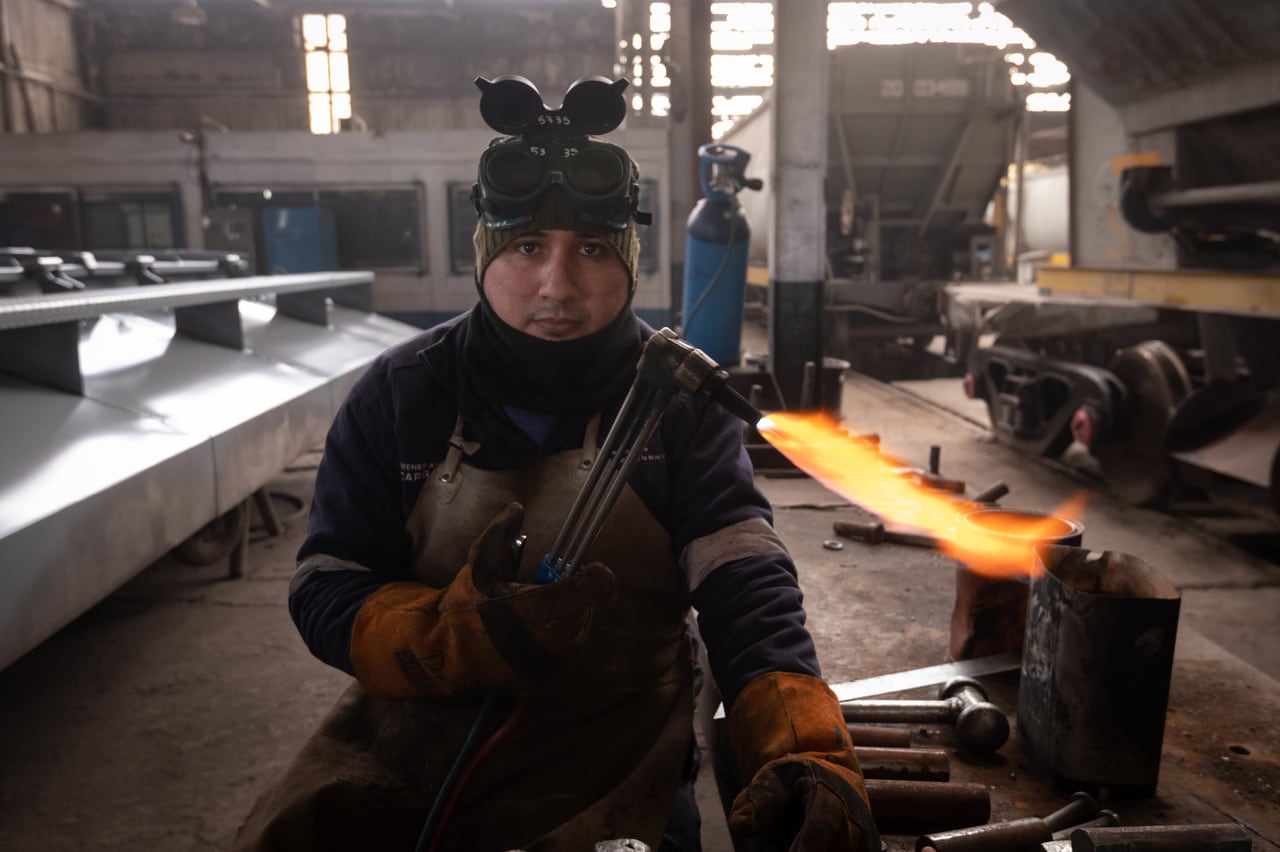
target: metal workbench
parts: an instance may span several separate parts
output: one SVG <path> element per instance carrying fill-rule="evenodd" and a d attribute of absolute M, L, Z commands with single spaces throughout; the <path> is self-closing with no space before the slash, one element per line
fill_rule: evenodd
<path fill-rule="evenodd" d="M 865 520 L 871 516 L 809 479 L 766 480 L 763 487 L 775 506 L 775 526 L 797 560 L 807 613 L 826 681 L 834 684 L 946 663 L 957 563 L 933 550 L 889 544 L 871 545 L 844 539 L 838 551 L 825 548 L 836 520 Z M 1100 798 L 1101 805 L 1118 813 L 1124 825 L 1164 825 L 1237 822 L 1251 831 L 1255 852 L 1280 850 L 1280 683 L 1196 632 L 1184 614 L 1178 630 L 1156 795 L 1144 798 Z M 992 702 L 1005 711 L 1011 726 L 1010 740 L 993 754 L 977 755 L 958 749 L 953 729 L 937 724 L 910 725 L 914 746 L 942 746 L 952 753 L 951 780 L 984 784 L 991 794 L 991 823 L 1048 814 L 1065 804 L 1073 790 L 1058 785 L 1034 759 L 1017 727 L 1018 673 L 979 677 Z M 889 834 L 883 838 L 890 852 L 915 851 L 916 834 Z M 1113 548 L 1114 533 L 1108 529 L 1089 530 L 1086 521 L 1085 546 Z M 880 696 L 884 698 L 935 699 L 937 686 Z M 1005 504 L 1033 508 L 1025 503 L 1038 497 L 1017 485 Z M 1170 564 L 1166 569 L 1178 583 L 1189 581 L 1182 566 Z M 1159 571 L 1163 550 L 1149 554 Z M 1237 570 L 1224 560 L 1222 574 Z M 1098 496 L 1097 512 L 1108 511 Z M 956 460 L 953 474 L 965 473 Z M 985 477 L 996 471 L 980 467 Z M 1051 511 L 1053 504 L 1033 507 Z"/>
<path fill-rule="evenodd" d="M 18 295 L 0 299 L 0 432 L 5 438 L 0 461 L 0 669 L 9 664 L 171 549 L 244 502 L 301 453 L 320 444 L 337 407 L 356 377 L 378 353 L 418 330 L 369 312 L 369 272 L 335 272 L 103 287 Z"/>

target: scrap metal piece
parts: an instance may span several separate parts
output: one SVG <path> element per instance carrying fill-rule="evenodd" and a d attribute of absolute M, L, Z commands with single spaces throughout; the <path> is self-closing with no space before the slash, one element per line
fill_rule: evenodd
<path fill-rule="evenodd" d="M 927 849 L 937 852 L 1024 852 L 1051 840 L 1051 834 L 1041 818 L 1029 817 L 1006 822 L 974 826 L 924 835 L 917 838 L 915 848 L 917 852 L 923 852 Z"/>
<path fill-rule="evenodd" d="M 1054 829 L 1081 824 L 1099 812 L 1097 802 L 1086 793 L 1076 792 L 1067 804 L 1045 817 L 1030 817 L 920 836 L 915 843 L 917 852 L 929 849 L 940 852 L 1028 852 L 1038 846 L 1052 841 Z"/>
<path fill-rule="evenodd" d="M 1252 845 L 1251 834 L 1242 826 L 1235 823 L 1213 824 L 1128 826 L 1081 828 L 1071 832 L 1072 852 L 1250 852 Z"/>
<path fill-rule="evenodd" d="M 1097 801 L 1086 792 L 1080 791 L 1074 793 L 1067 804 L 1042 819 L 1049 829 L 1054 832 L 1074 826 L 1080 827 L 1087 821 L 1093 820 L 1096 815 L 1100 813 Z"/>
<path fill-rule="evenodd" d="M 625 838 L 602 841 L 595 844 L 593 852 L 650 852 L 650 846 L 642 841 L 634 838 Z"/>
<path fill-rule="evenodd" d="M 938 547 L 938 540 L 930 535 L 886 528 L 884 524 L 875 522 L 835 521 L 832 529 L 837 535 L 862 541 L 869 544 L 877 544 L 888 542 L 933 549 Z"/>
<path fill-rule="evenodd" d="M 1009 493 L 1010 487 L 1002 480 L 994 483 L 981 490 L 970 499 L 975 503 L 994 503 Z"/>
<path fill-rule="evenodd" d="M 935 490 L 958 494 L 963 494 L 967 484 L 963 481 L 949 478 L 932 471 L 909 467 L 899 469 L 895 471 L 906 480 L 916 485 Z"/>
<path fill-rule="evenodd" d="M 840 703 L 946 683 L 956 677 L 976 677 L 1020 670 L 1021 656 L 1014 654 L 998 654 L 881 675 L 853 681 L 828 684 Z M 715 712 L 713 718 L 718 721 L 725 718 L 724 707 L 722 703 Z"/>
<path fill-rule="evenodd" d="M 831 688 L 841 703 L 853 700 L 909 690 L 922 687 L 942 684 L 956 677 L 975 677 L 1019 670 L 1021 665 L 1021 656 L 1013 654 L 998 654 L 881 675 L 854 681 L 831 684 Z"/>
<path fill-rule="evenodd" d="M 1121 823 L 1118 814 L 1111 810 L 1104 809 L 1099 811 L 1093 819 L 1055 831 L 1052 836 L 1053 841 L 1065 841 L 1069 842 L 1070 836 L 1075 830 L 1083 828 L 1106 827 L 1116 826 Z"/>

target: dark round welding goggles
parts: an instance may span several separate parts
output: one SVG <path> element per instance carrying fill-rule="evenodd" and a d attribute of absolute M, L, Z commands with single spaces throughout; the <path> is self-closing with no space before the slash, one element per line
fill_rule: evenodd
<path fill-rule="evenodd" d="M 567 89 L 560 109 L 547 108 L 534 84 L 522 77 L 507 74 L 491 81 L 478 77 L 475 82 L 482 92 L 480 108 L 487 125 L 507 135 L 492 141 L 481 157 L 471 199 L 487 227 L 500 230 L 518 227 L 532 220 L 546 191 L 556 185 L 583 221 L 616 230 L 626 229 L 632 219 L 643 225 L 651 222 L 651 215 L 637 210 L 639 189 L 638 170 L 630 155 L 621 147 L 600 140 L 596 135 L 616 128 L 625 117 L 627 108 L 623 93 L 628 84 L 625 79 L 612 81 L 599 77 L 581 78 Z"/>
<path fill-rule="evenodd" d="M 625 229 L 633 217 L 641 224 L 648 224 L 651 215 L 637 210 L 639 187 L 638 171 L 629 154 L 621 147 L 591 138 L 553 138 L 522 136 L 494 140 L 481 156 L 473 197 L 478 212 L 491 229 L 506 229 L 524 225 L 532 219 L 548 189 L 558 185 L 567 201 L 584 221 L 616 230 Z"/>

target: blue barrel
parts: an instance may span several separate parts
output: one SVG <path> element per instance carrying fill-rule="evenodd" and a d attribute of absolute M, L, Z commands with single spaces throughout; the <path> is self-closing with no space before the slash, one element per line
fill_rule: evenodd
<path fill-rule="evenodd" d="M 742 188 L 742 172 L 750 155 L 741 149 L 727 145 L 704 145 L 699 150 L 701 183 L 706 197 L 698 201 L 688 219 L 680 335 L 721 365 L 733 365 L 740 362 L 750 230 L 749 223 L 737 198 L 737 191 Z"/>

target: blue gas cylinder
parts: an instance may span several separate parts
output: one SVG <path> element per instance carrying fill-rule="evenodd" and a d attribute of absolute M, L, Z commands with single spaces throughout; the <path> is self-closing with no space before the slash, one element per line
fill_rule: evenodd
<path fill-rule="evenodd" d="M 684 286 L 683 290 L 681 336 L 721 365 L 733 365 L 739 363 L 745 298 L 750 226 L 737 197 L 743 187 L 759 189 L 760 181 L 746 179 L 743 173 L 750 155 L 742 149 L 731 145 L 710 144 L 699 147 L 699 176 L 705 197 L 697 202 L 687 221 Z"/>

